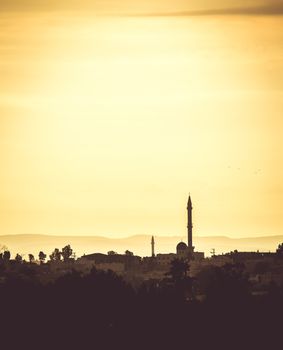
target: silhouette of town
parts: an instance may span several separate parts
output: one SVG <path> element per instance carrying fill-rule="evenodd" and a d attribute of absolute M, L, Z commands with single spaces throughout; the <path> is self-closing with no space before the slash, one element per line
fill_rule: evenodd
<path fill-rule="evenodd" d="M 189 344 L 187 348 L 199 347 L 255 349 L 264 346 L 269 349 L 280 337 L 283 303 L 283 243 L 276 247 L 276 251 L 267 253 L 234 251 L 226 254 L 217 255 L 212 251 L 211 258 L 205 258 L 204 252 L 198 252 L 193 245 L 192 202 L 190 195 L 187 204 L 187 243 L 181 241 L 177 244 L 175 253 L 157 254 L 154 236 L 149 243 L 151 247 L 151 256 L 139 257 L 127 249 L 123 255 L 110 250 L 108 254 L 96 253 L 76 257 L 71 246 L 67 245 L 61 249 L 55 248 L 49 257 L 41 250 L 37 257 L 30 253 L 26 262 L 19 252 L 13 259 L 7 247 L 2 246 L 0 257 L 1 330 L 12 349 L 18 344 L 29 344 L 32 338 L 34 343 L 43 342 L 49 348 L 83 348 L 93 344 L 93 348 L 141 348 L 146 349 L 177 348 Z"/>

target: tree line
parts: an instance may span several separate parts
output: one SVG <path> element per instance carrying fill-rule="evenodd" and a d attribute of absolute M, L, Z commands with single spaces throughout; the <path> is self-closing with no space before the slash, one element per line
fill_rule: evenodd
<path fill-rule="evenodd" d="M 55 248 L 53 252 L 49 255 L 49 260 L 52 261 L 63 261 L 65 262 L 75 257 L 73 250 L 70 245 L 65 245 L 61 250 L 57 248 Z M 11 254 L 9 250 L 5 247 L 2 247 L 2 251 L 0 254 L 0 261 L 7 261 L 11 260 Z M 46 254 L 42 251 L 40 251 L 38 255 L 38 261 L 41 263 L 45 263 L 47 258 L 47 254 Z M 22 262 L 23 261 L 23 257 L 21 254 L 17 253 L 14 260 L 18 262 Z M 30 263 L 34 263 L 36 259 L 34 255 L 32 254 L 28 254 L 28 260 Z"/>

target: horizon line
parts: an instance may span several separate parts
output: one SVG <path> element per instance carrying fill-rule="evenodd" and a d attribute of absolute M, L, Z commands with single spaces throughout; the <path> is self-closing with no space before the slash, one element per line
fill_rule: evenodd
<path fill-rule="evenodd" d="M 56 237 L 60 237 L 64 238 L 65 237 L 88 238 L 101 238 L 114 240 L 118 240 L 131 238 L 141 236 L 146 236 L 151 237 L 151 236 L 163 238 L 177 238 L 184 237 L 181 235 L 169 235 L 151 234 L 153 233 L 147 234 L 135 234 L 126 236 L 116 237 L 111 237 L 103 235 L 87 234 L 80 235 L 78 234 L 61 234 L 41 233 L 10 233 L 6 234 L 0 234 L 0 237 L 6 236 L 41 236 Z M 240 239 L 247 239 L 251 238 L 254 239 L 258 238 L 262 238 L 283 237 L 283 232 L 282 234 L 260 235 L 249 235 L 245 236 L 237 237 L 226 235 L 193 235 L 194 238 L 226 238 L 235 240 Z"/>

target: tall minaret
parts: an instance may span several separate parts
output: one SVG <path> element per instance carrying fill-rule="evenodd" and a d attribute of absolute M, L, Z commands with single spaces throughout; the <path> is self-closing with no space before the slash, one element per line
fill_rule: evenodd
<path fill-rule="evenodd" d="M 154 236 L 152 236 L 151 243 L 152 253 L 152 257 L 155 257 L 154 247 L 155 245 Z"/>
<path fill-rule="evenodd" d="M 189 196 L 187 206 L 187 210 L 188 222 L 187 226 L 188 238 L 188 246 L 189 250 L 193 251 L 194 247 L 193 248 L 192 235 L 192 226 L 193 228 L 192 221 L 192 204 L 190 194 Z"/>

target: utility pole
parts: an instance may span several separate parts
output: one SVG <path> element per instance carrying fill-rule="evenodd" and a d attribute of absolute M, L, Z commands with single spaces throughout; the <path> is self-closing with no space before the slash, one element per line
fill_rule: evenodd
<path fill-rule="evenodd" d="M 210 250 L 211 256 L 215 256 L 215 248 L 212 248 L 211 252 Z"/>

